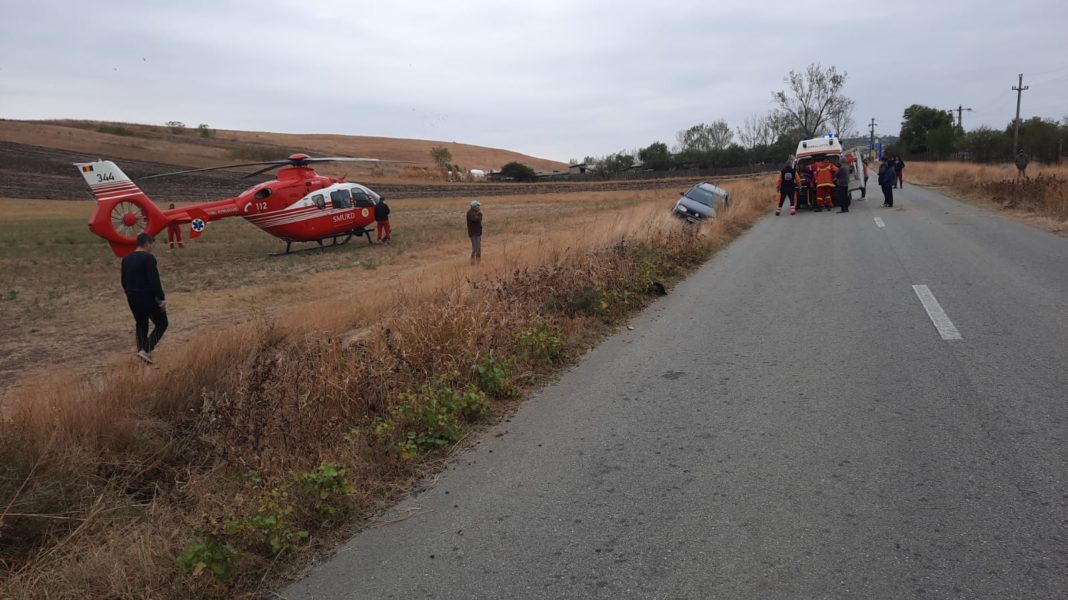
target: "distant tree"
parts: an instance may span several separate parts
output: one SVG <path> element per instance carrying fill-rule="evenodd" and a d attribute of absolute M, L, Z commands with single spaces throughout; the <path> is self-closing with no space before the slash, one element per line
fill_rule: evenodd
<path fill-rule="evenodd" d="M 843 95 L 842 91 L 847 79 L 847 73 L 843 72 L 839 73 L 834 65 L 825 69 L 817 62 L 808 66 L 804 72 L 790 71 L 784 79 L 788 89 L 771 93 L 772 97 L 781 112 L 789 118 L 802 132 L 805 137 L 810 138 L 819 135 L 834 115 L 842 116 L 846 113 L 851 113 L 852 101 Z"/>
<path fill-rule="evenodd" d="M 854 103 L 851 99 L 846 98 L 836 106 L 829 116 L 828 121 L 828 125 L 833 129 L 833 133 L 841 139 L 855 137 L 857 133 L 854 120 L 852 115 L 853 111 Z"/>
<path fill-rule="evenodd" d="M 672 157 L 666 144 L 658 141 L 643 149 L 639 150 L 639 157 L 645 166 L 651 169 L 659 171 L 667 170 L 672 165 Z"/>
<path fill-rule="evenodd" d="M 943 156 L 952 151 L 956 130 L 952 116 L 946 111 L 921 105 L 914 104 L 904 110 L 900 136 L 900 143 L 906 153 L 912 155 L 922 155 L 931 152 L 937 155 Z"/>
<path fill-rule="evenodd" d="M 518 162 L 513 161 L 506 164 L 501 168 L 500 175 L 505 178 L 509 178 L 522 182 L 533 181 L 536 177 L 535 171 L 530 167 Z"/>
<path fill-rule="evenodd" d="M 677 131 L 676 138 L 680 152 L 707 152 L 727 147 L 732 142 L 733 132 L 725 120 L 719 120 L 709 124 L 700 123 L 685 130 Z"/>
<path fill-rule="evenodd" d="M 610 175 L 620 174 L 635 165 L 635 157 L 624 150 L 605 156 L 599 163 L 599 169 L 603 174 Z"/>
<path fill-rule="evenodd" d="M 170 129 L 171 133 L 178 134 L 184 133 L 186 127 L 184 123 L 179 121 L 169 121 L 164 124 Z"/>
<path fill-rule="evenodd" d="M 960 148 L 966 152 L 972 160 L 979 162 L 986 162 L 1005 161 L 1009 160 L 1011 152 L 1011 135 L 983 126 L 964 135 L 960 142 Z"/>
<path fill-rule="evenodd" d="M 742 146 L 752 149 L 767 146 L 775 141 L 771 123 L 771 115 L 751 115 L 744 120 L 742 125 L 737 130 L 738 138 Z"/>
<path fill-rule="evenodd" d="M 1062 155 L 1065 143 L 1068 142 L 1068 127 L 1061 126 L 1058 122 L 1038 117 L 1033 117 L 1020 122 L 1020 131 L 1019 146 L 1034 160 L 1050 163 L 1059 161 Z M 1012 133 L 1012 122 L 1006 129 L 1007 136 L 1011 139 Z"/>
<path fill-rule="evenodd" d="M 209 138 L 214 136 L 215 130 L 211 129 L 209 125 L 205 123 L 202 123 L 197 126 L 198 134 L 203 138 Z"/>
<path fill-rule="evenodd" d="M 441 168 L 447 171 L 452 161 L 451 153 L 447 148 L 439 146 L 431 147 L 430 154 L 435 164 L 440 168 Z"/>

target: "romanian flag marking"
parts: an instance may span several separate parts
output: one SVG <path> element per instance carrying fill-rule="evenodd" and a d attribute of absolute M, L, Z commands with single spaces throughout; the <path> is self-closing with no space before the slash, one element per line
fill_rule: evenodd
<path fill-rule="evenodd" d="M 85 172 L 91 172 L 93 171 L 93 167 L 90 165 L 86 165 L 82 167 L 82 171 Z"/>

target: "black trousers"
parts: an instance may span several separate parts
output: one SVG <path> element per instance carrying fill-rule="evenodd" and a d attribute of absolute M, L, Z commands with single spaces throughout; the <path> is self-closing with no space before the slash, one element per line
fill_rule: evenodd
<path fill-rule="evenodd" d="M 847 187 L 839 187 L 835 189 L 837 205 L 844 211 L 848 211 L 851 204 L 851 194 Z"/>
<path fill-rule="evenodd" d="M 893 191 L 894 187 L 887 185 L 881 185 L 884 197 L 884 204 L 889 206 L 893 206 Z"/>
<path fill-rule="evenodd" d="M 161 308 L 155 298 L 150 295 L 139 295 L 127 294 L 128 303 L 135 320 L 135 328 L 137 349 L 151 353 L 164 334 L 168 326 L 168 320 L 165 310 Z M 149 335 L 149 320 L 155 326 Z"/>
<path fill-rule="evenodd" d="M 780 197 L 778 203 L 778 208 L 782 208 L 785 199 L 789 198 L 791 207 L 795 207 L 796 203 L 796 190 L 793 188 L 780 188 Z"/>

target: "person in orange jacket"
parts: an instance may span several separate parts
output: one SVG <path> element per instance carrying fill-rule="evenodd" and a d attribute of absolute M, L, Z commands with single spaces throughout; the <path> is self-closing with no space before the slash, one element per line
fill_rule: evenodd
<path fill-rule="evenodd" d="M 835 177 L 838 167 L 830 163 L 824 155 L 815 165 L 813 170 L 816 187 L 816 207 L 815 211 L 818 212 L 825 206 L 829 211 L 832 206 L 832 195 L 835 188 Z"/>
<path fill-rule="evenodd" d="M 168 226 L 168 241 L 170 249 L 174 249 L 176 242 L 179 248 L 184 248 L 180 225 L 176 223 L 170 223 Z M 168 208 L 173 210 L 175 208 L 175 204 L 171 203 Z"/>

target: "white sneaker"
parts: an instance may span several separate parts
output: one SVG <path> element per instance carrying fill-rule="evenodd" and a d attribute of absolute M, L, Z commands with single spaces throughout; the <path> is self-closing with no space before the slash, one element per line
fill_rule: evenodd
<path fill-rule="evenodd" d="M 137 351 L 137 355 L 140 359 L 149 364 L 153 363 L 152 355 L 148 352 L 143 350 Z"/>

